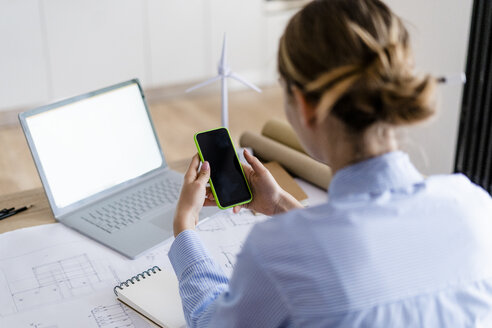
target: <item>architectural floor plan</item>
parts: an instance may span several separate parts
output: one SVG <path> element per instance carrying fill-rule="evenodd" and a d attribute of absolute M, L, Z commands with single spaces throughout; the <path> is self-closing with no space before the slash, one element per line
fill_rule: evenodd
<path fill-rule="evenodd" d="M 162 269 L 173 272 L 167 255 L 173 239 L 135 260 L 130 260 L 102 245 L 60 224 L 56 223 L 17 230 L 0 235 L 0 327 L 31 328 L 66 328 L 86 327 L 103 328 L 136 327 L 146 328 L 154 326 L 117 300 L 113 292 L 113 287 L 132 276 L 156 265 Z M 197 230 L 203 242 L 213 257 L 221 266 L 226 274 L 230 276 L 235 265 L 236 257 L 253 225 L 267 219 L 267 216 L 254 214 L 250 211 L 244 210 L 234 215 L 230 209 L 218 213 L 198 226 Z M 311 198 L 309 189 L 310 199 L 324 200 L 327 194 L 320 191 Z"/>

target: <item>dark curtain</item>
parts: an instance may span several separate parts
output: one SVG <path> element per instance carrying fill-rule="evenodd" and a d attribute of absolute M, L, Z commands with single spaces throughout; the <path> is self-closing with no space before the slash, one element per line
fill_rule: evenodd
<path fill-rule="evenodd" d="M 480 185 L 490 193 L 492 192 L 492 72 L 492 0 L 474 0 L 466 70 L 467 80 L 464 90 L 455 164 L 455 171 L 464 173 L 475 183 Z"/>

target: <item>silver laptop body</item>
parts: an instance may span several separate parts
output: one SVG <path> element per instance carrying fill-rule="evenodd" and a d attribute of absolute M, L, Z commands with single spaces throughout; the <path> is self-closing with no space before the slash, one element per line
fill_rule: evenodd
<path fill-rule="evenodd" d="M 131 258 L 135 258 L 144 252 L 158 245 L 173 235 L 173 216 L 183 179 L 183 175 L 169 169 L 162 152 L 139 81 L 135 79 L 18 114 L 19 118 L 50 205 L 56 220 Z M 207 208 L 202 211 L 200 218 L 208 217 L 216 212 L 217 208 Z"/>

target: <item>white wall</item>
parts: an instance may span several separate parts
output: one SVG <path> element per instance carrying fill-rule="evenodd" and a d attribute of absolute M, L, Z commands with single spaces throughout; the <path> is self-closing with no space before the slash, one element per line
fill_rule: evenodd
<path fill-rule="evenodd" d="M 0 109 L 18 106 L 20 102 L 26 104 L 44 102 L 48 100 L 49 88 L 48 78 L 49 71 L 43 39 L 41 18 L 39 14 L 40 10 L 40 2 L 28 0 L 10 0 L 0 2 L 0 102 Z"/>
<path fill-rule="evenodd" d="M 141 0 L 92 0 L 76 1 L 54 0 L 1 0 L 0 7 L 0 110 L 34 106 L 92 90 L 135 77 L 140 78 L 145 88 L 192 82 L 214 74 L 219 56 L 223 32 L 228 31 L 230 64 L 235 71 L 256 83 L 267 84 L 276 82 L 276 54 L 278 39 L 293 12 L 266 13 L 262 0 Z M 471 12 L 472 0 L 387 0 L 388 4 L 407 21 L 415 47 L 417 67 L 436 76 L 464 71 Z M 440 87 L 441 100 L 440 115 L 431 123 L 409 129 L 403 145 L 419 168 L 426 174 L 451 172 L 453 168 L 462 85 L 445 85 Z"/>
<path fill-rule="evenodd" d="M 92 0 L 76 1 L 54 0 L 1 0 L 0 5 L 0 73 L 0 110 L 30 107 L 75 95 L 135 77 L 140 79 L 144 87 L 149 88 L 192 82 L 215 74 L 221 48 L 223 34 L 227 31 L 229 42 L 229 61 L 235 71 L 256 83 L 274 80 L 274 72 L 265 69 L 271 62 L 267 55 L 276 49 L 277 43 L 273 36 L 282 30 L 284 22 L 278 27 L 269 22 L 278 18 L 265 12 L 263 0 L 164 0 Z M 279 15 L 290 17 L 291 13 Z"/>
<path fill-rule="evenodd" d="M 471 13 L 473 0 L 387 0 L 388 5 L 398 14 L 403 17 L 410 32 L 416 56 L 416 67 L 423 72 L 428 72 L 436 76 L 451 74 L 465 71 Z M 403 134 L 403 148 L 409 152 L 414 162 L 420 170 L 426 174 L 449 173 L 454 170 L 454 162 L 463 85 L 456 84 L 452 85 L 443 85 L 439 86 L 440 102 L 438 115 L 431 121 L 422 125 L 409 128 Z"/>
<path fill-rule="evenodd" d="M 148 61 L 150 84 L 154 86 L 166 85 L 176 83 L 182 83 L 204 77 L 211 72 L 212 67 L 208 67 L 210 54 L 208 52 L 210 40 L 207 15 L 208 1 L 204 0 L 187 0 L 184 6 L 182 0 L 149 0 L 147 11 L 148 36 L 150 45 Z"/>
<path fill-rule="evenodd" d="M 40 2 L 43 8 L 42 14 L 46 27 L 47 47 L 50 64 L 52 91 L 51 97 L 57 99 L 77 94 L 84 91 L 94 90 L 108 85 L 134 77 L 139 77 L 145 85 L 149 78 L 145 69 L 144 24 L 144 9 L 141 2 L 130 0 L 87 0 L 81 1 L 49 0 Z"/>

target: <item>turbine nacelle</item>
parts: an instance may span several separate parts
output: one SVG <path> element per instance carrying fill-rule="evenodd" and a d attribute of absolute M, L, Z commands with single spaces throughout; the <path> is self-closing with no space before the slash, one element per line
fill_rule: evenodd
<path fill-rule="evenodd" d="M 221 80 L 221 96 L 222 102 L 221 107 L 222 111 L 222 126 L 228 128 L 228 97 L 227 78 L 231 78 L 256 91 L 260 93 L 263 92 L 258 87 L 251 83 L 246 80 L 232 71 L 227 64 L 227 56 L 226 52 L 227 44 L 227 38 L 225 34 L 224 35 L 220 61 L 219 61 L 218 65 L 218 75 L 194 86 L 186 90 L 187 93 L 210 84 L 216 81 Z"/>

